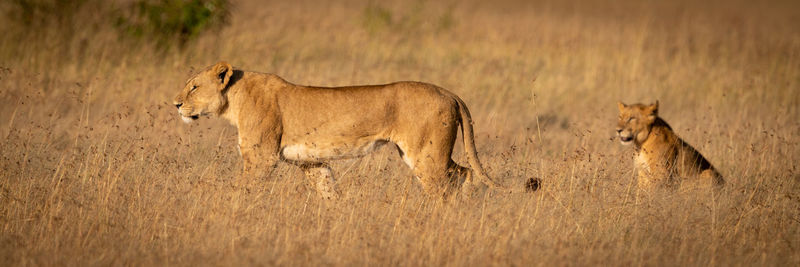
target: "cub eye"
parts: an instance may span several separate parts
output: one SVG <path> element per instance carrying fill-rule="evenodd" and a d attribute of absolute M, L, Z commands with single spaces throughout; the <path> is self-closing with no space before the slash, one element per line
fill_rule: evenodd
<path fill-rule="evenodd" d="M 628 119 L 627 122 L 630 122 L 636 118 L 631 117 L 631 118 Z"/>

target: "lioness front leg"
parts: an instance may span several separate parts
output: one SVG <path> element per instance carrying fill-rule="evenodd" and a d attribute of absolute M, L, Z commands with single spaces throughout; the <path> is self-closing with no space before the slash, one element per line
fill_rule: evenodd
<path fill-rule="evenodd" d="M 271 176 L 270 175 L 280 159 L 279 150 L 279 131 L 271 131 L 265 132 L 256 130 L 249 127 L 243 127 L 240 125 L 252 125 L 253 123 L 240 122 L 239 133 L 239 149 L 242 157 L 243 171 L 243 176 L 248 179 Z M 279 129 L 279 127 L 269 127 L 266 129 Z"/>
<path fill-rule="evenodd" d="M 269 177 L 277 164 L 279 159 L 277 155 L 271 155 L 250 147 L 248 148 L 240 147 L 242 156 L 243 172 L 242 176 L 247 180 L 264 177 Z"/>
<path fill-rule="evenodd" d="M 307 178 L 312 180 L 315 184 L 318 193 L 324 198 L 334 200 L 339 198 L 340 194 L 336 189 L 334 177 L 330 168 L 326 164 L 320 163 L 315 164 L 307 164 L 301 166 Z"/>

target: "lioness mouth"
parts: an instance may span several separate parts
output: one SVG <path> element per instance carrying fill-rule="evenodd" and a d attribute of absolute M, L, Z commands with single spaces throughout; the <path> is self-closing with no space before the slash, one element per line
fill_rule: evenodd
<path fill-rule="evenodd" d="M 199 115 L 193 115 L 189 117 L 193 120 L 195 120 L 199 119 Z"/>
<path fill-rule="evenodd" d="M 633 140 L 633 137 L 631 136 L 625 137 L 621 136 L 620 139 L 623 142 L 629 142 Z"/>

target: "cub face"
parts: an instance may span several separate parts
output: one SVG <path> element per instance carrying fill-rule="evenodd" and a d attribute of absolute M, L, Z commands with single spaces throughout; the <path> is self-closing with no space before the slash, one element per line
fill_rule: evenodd
<path fill-rule="evenodd" d="M 616 130 L 616 134 L 623 145 L 629 145 L 634 142 L 637 144 L 642 144 L 648 137 L 653 124 L 656 121 L 658 108 L 658 100 L 656 102 L 650 105 L 637 104 L 627 105 L 621 102 L 618 102 L 619 114 L 618 122 Z"/>
<path fill-rule="evenodd" d="M 228 84 L 233 73 L 231 65 L 225 62 L 219 62 L 213 66 L 197 74 L 188 80 L 185 86 L 176 96 L 173 102 L 177 109 L 179 114 L 184 122 L 189 123 L 198 119 L 201 115 L 218 114 L 222 111 L 227 103 L 227 98 L 224 91 Z"/>

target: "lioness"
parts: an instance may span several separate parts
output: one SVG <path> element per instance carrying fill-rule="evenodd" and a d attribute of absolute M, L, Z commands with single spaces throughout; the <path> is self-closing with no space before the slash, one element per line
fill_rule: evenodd
<path fill-rule="evenodd" d="M 616 133 L 623 145 L 634 144 L 636 150 L 635 167 L 638 173 L 637 178 L 639 186 L 643 188 L 651 188 L 655 185 L 665 185 L 670 186 L 677 185 L 685 179 L 696 181 L 702 184 L 714 184 L 719 188 L 725 183 L 724 179 L 709 162 L 695 149 L 676 135 L 668 124 L 657 115 L 658 109 L 658 100 L 652 105 L 635 104 L 629 105 L 619 102 L 618 107 L 620 113 Z"/>
<path fill-rule="evenodd" d="M 337 198 L 340 194 L 335 188 L 335 180 L 326 161 L 362 156 L 390 142 L 394 143 L 402 158 L 422 184 L 426 192 L 434 194 L 447 194 L 454 189 L 471 184 L 474 176 L 491 187 L 504 188 L 485 174 L 476 153 L 471 116 L 464 102 L 454 94 L 437 86 L 420 82 L 399 82 L 382 85 L 335 87 L 318 87 L 295 85 L 273 74 L 244 71 L 234 68 L 226 62 L 220 62 L 191 77 L 173 100 L 180 116 L 187 123 L 197 120 L 200 115 L 217 115 L 226 119 L 238 129 L 239 150 L 243 159 L 244 176 L 249 177 L 269 174 L 279 160 L 299 165 L 310 178 L 316 177 L 316 188 L 323 198 Z M 461 126 L 465 149 L 471 169 L 456 164 L 451 158 L 459 124 Z"/>

